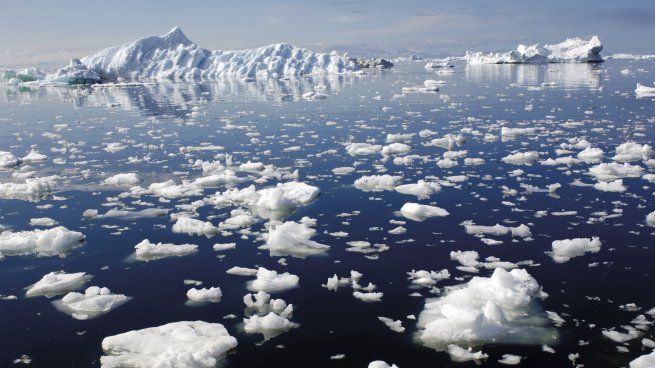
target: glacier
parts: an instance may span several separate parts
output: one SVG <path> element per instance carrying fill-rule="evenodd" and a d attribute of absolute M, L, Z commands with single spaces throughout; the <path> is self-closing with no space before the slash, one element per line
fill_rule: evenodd
<path fill-rule="evenodd" d="M 603 45 L 597 36 L 593 36 L 588 41 L 580 38 L 570 38 L 560 43 L 541 47 L 538 44 L 528 45 L 519 44 L 517 49 L 502 53 L 498 52 L 485 53 L 481 52 L 466 52 L 465 59 L 468 65 L 495 64 L 520 64 L 564 63 L 571 62 L 579 63 L 590 62 L 600 62 L 604 61 L 600 54 L 603 49 Z"/>

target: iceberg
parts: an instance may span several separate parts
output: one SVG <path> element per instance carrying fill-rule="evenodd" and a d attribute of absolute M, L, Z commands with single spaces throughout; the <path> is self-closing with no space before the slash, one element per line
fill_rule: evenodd
<path fill-rule="evenodd" d="M 123 45 L 106 48 L 93 55 L 71 61 L 70 65 L 46 77 L 50 81 L 87 82 L 126 80 L 213 80 L 224 77 L 253 78 L 259 76 L 270 76 L 277 77 L 293 75 L 360 74 L 363 67 L 357 61 L 335 53 L 319 53 L 284 43 L 274 44 L 254 49 L 236 50 L 210 50 L 202 48 L 189 40 L 179 27 L 175 27 L 164 35 L 146 37 Z"/>
<path fill-rule="evenodd" d="M 600 62 L 604 61 L 600 54 L 603 48 L 601 41 L 597 36 L 593 36 L 590 40 L 586 40 L 579 38 L 570 38 L 561 43 L 540 47 L 539 44 L 527 45 L 520 44 L 517 49 L 506 52 L 492 52 L 486 54 L 482 52 L 467 52 L 465 56 L 466 63 L 471 65 L 492 64 L 532 64 L 555 63 L 571 63 Z"/>
<path fill-rule="evenodd" d="M 531 344 L 558 343 L 558 331 L 550 326 L 550 321 L 539 305 L 539 300 L 547 297 L 535 279 L 525 269 L 515 269 L 509 272 L 501 268 L 496 268 L 491 277 L 473 277 L 468 283 L 451 287 L 439 298 L 428 299 L 418 319 L 417 340 L 426 346 L 442 351 L 452 344 L 463 345 L 467 347 L 482 345 L 486 343 L 505 344 Z"/>

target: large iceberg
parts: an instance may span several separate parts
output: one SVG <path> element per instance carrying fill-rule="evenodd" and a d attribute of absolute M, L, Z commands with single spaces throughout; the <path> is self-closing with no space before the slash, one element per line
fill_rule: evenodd
<path fill-rule="evenodd" d="M 165 35 L 147 37 L 127 44 L 107 48 L 93 55 L 80 59 L 81 65 L 71 63 L 68 67 L 62 69 L 49 79 L 65 80 L 71 72 L 80 73 L 84 72 L 97 73 L 103 80 L 198 80 L 209 80 L 226 77 L 286 76 L 293 75 L 350 74 L 360 73 L 362 67 L 353 60 L 336 53 L 319 53 L 283 43 L 252 49 L 238 50 L 210 50 L 200 47 L 189 40 L 179 27 L 175 27 Z"/>
<path fill-rule="evenodd" d="M 517 49 L 506 52 L 492 52 L 486 54 L 482 52 L 467 52 L 465 59 L 469 65 L 494 64 L 507 64 L 528 63 L 532 64 L 549 63 L 588 62 L 602 62 L 603 59 L 600 54 L 603 48 L 601 41 L 597 36 L 593 36 L 590 40 L 586 40 L 579 38 L 571 38 L 561 43 L 550 45 L 546 45 L 542 48 L 537 44 L 527 46 L 520 43 Z"/>

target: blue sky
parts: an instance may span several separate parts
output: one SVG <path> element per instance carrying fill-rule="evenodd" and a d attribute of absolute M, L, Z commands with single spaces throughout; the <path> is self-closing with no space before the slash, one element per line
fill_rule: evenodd
<path fill-rule="evenodd" d="M 203 0 L 176 1 L 170 0 L 85 0 L 2 0 L 0 12 L 0 65 L 25 65 L 40 62 L 64 63 L 71 57 L 81 57 L 108 46 L 120 44 L 148 35 L 165 33 L 175 25 L 180 26 L 191 40 L 208 49 L 227 49 L 255 47 L 277 42 L 287 42 L 320 50 L 332 50 L 391 55 L 400 53 L 417 52 L 435 55 L 460 54 L 468 50 L 504 50 L 515 47 L 518 42 L 555 43 L 571 36 L 599 35 L 608 52 L 655 53 L 655 0 L 597 0 L 593 1 L 555 0 L 544 1 L 518 0 L 483 1 L 479 0 L 369 0 L 360 1 L 348 0 L 268 0 L 217 1 Z"/>

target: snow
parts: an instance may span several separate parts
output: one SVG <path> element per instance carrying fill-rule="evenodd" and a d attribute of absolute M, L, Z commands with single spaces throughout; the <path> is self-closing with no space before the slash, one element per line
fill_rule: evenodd
<path fill-rule="evenodd" d="M 222 296 L 222 290 L 218 287 L 211 287 L 209 288 L 204 288 L 200 289 L 192 288 L 188 290 L 186 294 L 188 299 L 193 302 L 199 303 L 210 302 L 219 302 Z"/>
<path fill-rule="evenodd" d="M 165 243 L 152 243 L 147 239 L 145 239 L 135 246 L 135 254 L 137 259 L 142 260 L 152 260 L 175 256 L 185 256 L 197 252 L 197 245 L 191 244 L 178 244 L 180 245 Z"/>
<path fill-rule="evenodd" d="M 242 77 L 315 75 L 336 74 L 361 74 L 360 68 L 354 61 L 336 53 L 317 53 L 288 44 L 280 43 L 254 49 L 238 50 L 208 50 L 200 47 L 189 40 L 180 28 L 176 27 L 164 35 L 147 37 L 119 46 L 110 47 L 79 60 L 73 59 L 70 65 L 47 77 L 48 80 L 59 82 L 96 82 L 98 76 L 104 80 L 213 80 L 226 77 Z"/>
<path fill-rule="evenodd" d="M 71 292 L 67 294 L 60 300 L 53 302 L 57 308 L 61 311 L 71 315 L 74 319 L 83 320 L 94 318 L 107 313 L 130 300 L 130 298 L 122 294 L 114 294 L 106 287 L 91 286 L 85 290 L 84 294 L 76 292 Z"/>
<path fill-rule="evenodd" d="M 444 217 L 449 215 L 448 211 L 439 207 L 428 205 L 420 205 L 422 204 L 408 202 L 404 204 L 400 210 L 400 213 L 406 218 L 417 221 L 422 221 L 428 218 L 433 217 Z"/>
<path fill-rule="evenodd" d="M 38 281 L 34 284 L 28 287 L 26 293 L 26 297 L 45 296 L 49 298 L 55 296 L 67 293 L 78 289 L 91 280 L 92 276 L 83 272 L 73 273 L 68 273 L 61 271 L 57 272 L 51 272 L 45 275 Z"/>
<path fill-rule="evenodd" d="M 248 289 L 252 291 L 263 291 L 268 293 L 285 291 L 297 287 L 299 282 L 299 277 L 295 275 L 286 272 L 284 273 L 278 274 L 278 272 L 261 267 L 258 267 L 256 274 L 256 279 L 248 283 Z"/>
<path fill-rule="evenodd" d="M 69 230 L 64 227 L 60 226 L 51 229 L 14 232 L 10 231 L 3 231 L 0 235 L 0 255 L 6 256 L 11 255 L 20 255 L 35 254 L 39 256 L 58 256 L 62 257 L 69 253 L 72 249 L 79 247 L 83 244 L 85 237 L 82 233 Z"/>
<path fill-rule="evenodd" d="M 527 45 L 519 44 L 517 49 L 502 53 L 467 52 L 465 59 L 467 63 L 471 65 L 492 64 L 504 64 L 529 63 L 533 64 L 544 63 L 590 62 L 599 62 L 604 61 L 600 55 L 603 46 L 598 36 L 594 36 L 588 40 L 577 38 L 570 38 L 558 44 L 546 45 L 542 48 L 539 44 Z"/>
<path fill-rule="evenodd" d="M 102 347 L 107 356 L 101 357 L 101 367 L 106 368 L 131 367 L 137 368 L 160 367 L 193 368 L 213 368 L 229 351 L 237 346 L 237 340 L 231 336 L 221 324 L 201 321 L 182 321 L 166 324 L 161 326 L 132 331 L 104 338 L 102 342 Z"/>
<path fill-rule="evenodd" d="M 288 221 L 281 224 L 277 225 L 270 229 L 266 239 L 266 244 L 260 248 L 269 250 L 272 256 L 291 256 L 301 258 L 312 255 L 325 254 L 330 247 L 310 239 L 315 236 L 316 232 L 311 226 L 315 225 L 315 221 L 305 217 L 300 222 Z"/>
<path fill-rule="evenodd" d="M 417 337 L 426 346 L 442 350 L 450 344 L 464 344 L 472 346 L 487 343 L 535 344 L 552 343 L 558 340 L 557 331 L 549 326 L 549 321 L 539 306 L 538 300 L 546 297 L 536 280 L 530 276 L 526 270 L 516 269 L 509 272 L 501 268 L 496 268 L 491 277 L 473 277 L 468 283 L 449 288 L 441 297 L 427 300 L 424 309 L 419 316 Z"/>

